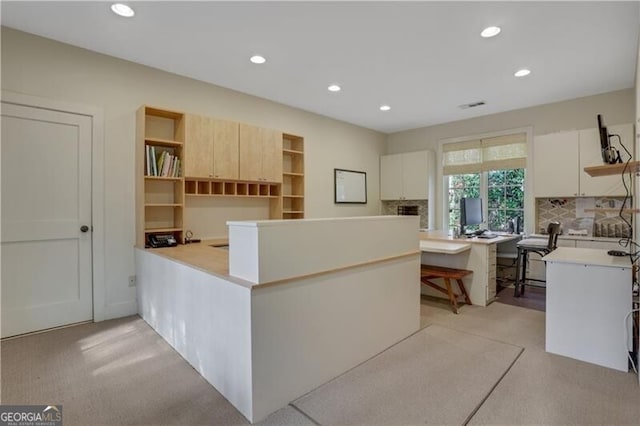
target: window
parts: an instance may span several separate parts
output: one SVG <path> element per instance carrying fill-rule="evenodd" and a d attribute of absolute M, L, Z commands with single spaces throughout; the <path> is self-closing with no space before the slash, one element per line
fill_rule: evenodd
<path fill-rule="evenodd" d="M 524 214 L 524 169 L 513 169 L 509 170 L 496 170 L 488 172 L 488 185 L 487 208 L 488 214 L 487 219 L 488 225 L 488 229 L 496 231 L 503 230 L 503 226 L 507 223 L 508 219 L 519 217 L 523 224 Z"/>
<path fill-rule="evenodd" d="M 483 201 L 483 215 L 488 229 L 494 231 L 502 231 L 510 218 L 520 217 L 521 222 L 524 218 L 524 169 L 504 169 L 479 173 L 452 175 L 448 176 L 448 211 L 449 215 L 448 220 L 449 228 L 459 225 L 460 215 L 460 199 L 464 197 L 481 197 Z"/>
<path fill-rule="evenodd" d="M 464 197 L 480 197 L 480 176 L 479 172 L 474 174 L 465 174 L 449 176 L 449 204 L 449 228 L 459 225 L 460 219 L 460 199 Z"/>
<path fill-rule="evenodd" d="M 517 216 L 524 220 L 524 189 L 526 157 L 526 133 L 519 133 L 510 135 L 451 143 L 443 145 L 443 174 L 448 187 L 448 217 L 444 221 L 450 228 L 458 225 L 460 216 L 459 204 L 461 197 L 481 197 L 483 201 L 484 217 L 488 229 L 495 231 L 504 230 L 508 220 Z"/>

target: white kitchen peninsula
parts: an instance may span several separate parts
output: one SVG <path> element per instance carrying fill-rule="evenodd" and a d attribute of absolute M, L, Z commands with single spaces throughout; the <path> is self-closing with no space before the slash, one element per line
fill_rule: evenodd
<path fill-rule="evenodd" d="M 628 354 L 631 342 L 631 329 L 629 317 L 625 318 L 632 308 L 632 265 L 628 256 L 622 257 L 609 256 L 606 250 L 598 249 L 560 247 L 542 258 L 547 263 L 546 306 L 546 351 L 622 371 L 628 371 Z"/>
<path fill-rule="evenodd" d="M 193 244 L 161 249 L 136 248 L 139 314 L 251 422 L 257 422 L 295 399 L 361 363 L 417 331 L 420 323 L 420 259 L 417 216 L 374 216 L 376 217 L 229 222 L 229 252 L 204 244 Z"/>

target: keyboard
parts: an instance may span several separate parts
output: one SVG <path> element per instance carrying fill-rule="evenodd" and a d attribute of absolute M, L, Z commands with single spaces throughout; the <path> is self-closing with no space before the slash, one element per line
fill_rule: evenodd
<path fill-rule="evenodd" d="M 497 238 L 498 236 L 498 235 L 490 233 L 484 233 L 482 234 L 477 236 L 477 238 L 482 239 L 490 239 Z"/>

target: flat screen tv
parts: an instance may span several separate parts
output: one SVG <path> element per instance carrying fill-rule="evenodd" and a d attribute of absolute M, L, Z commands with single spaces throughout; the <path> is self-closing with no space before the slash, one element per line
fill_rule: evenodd
<path fill-rule="evenodd" d="M 467 226 L 476 225 L 480 225 L 483 223 L 482 202 L 482 198 L 465 198 L 460 199 L 460 233 L 465 235 Z"/>

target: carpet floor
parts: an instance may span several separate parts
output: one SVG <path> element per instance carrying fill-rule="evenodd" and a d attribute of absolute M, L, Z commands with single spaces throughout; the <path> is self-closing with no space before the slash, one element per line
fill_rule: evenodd
<path fill-rule="evenodd" d="M 640 393 L 637 376 L 546 353 L 544 349 L 544 312 L 494 302 L 486 308 L 462 305 L 459 315 L 452 314 L 449 303 L 422 299 L 421 324 L 428 327 L 410 344 L 415 345 L 415 352 L 395 346 L 340 377 L 346 411 L 331 401 L 332 395 L 325 396 L 326 413 L 319 411 L 320 403 L 304 397 L 268 417 L 262 425 L 318 425 L 348 419 L 361 424 L 370 419 L 367 414 L 353 414 L 352 406 L 374 407 L 378 411 L 394 410 L 397 414 L 380 417 L 392 424 L 428 421 L 463 425 L 472 410 L 468 424 L 638 424 L 640 417 Z M 1 341 L 1 404 L 63 404 L 64 425 L 247 425 L 246 419 L 232 406 L 139 317 L 135 316 L 93 324 L 87 324 Z M 439 354 L 438 360 L 445 363 L 433 368 L 438 374 L 422 383 L 410 376 L 406 377 L 406 394 L 389 392 L 402 391 L 402 387 L 387 388 L 394 379 L 383 370 L 394 367 L 382 362 L 393 349 L 412 357 L 397 365 L 418 374 L 426 361 L 422 349 L 437 351 L 439 346 L 455 347 L 453 355 L 467 352 L 467 357 L 456 358 L 455 368 L 445 364 L 449 355 Z M 492 356 L 480 350 L 478 358 L 469 350 L 478 344 L 499 348 L 525 348 L 507 371 L 503 362 L 496 366 Z M 435 390 L 453 396 L 451 400 L 432 405 L 428 413 L 415 414 L 417 405 L 432 403 L 427 400 L 417 401 L 410 398 L 411 389 L 420 385 L 429 392 Z M 458 408 L 453 402 L 469 392 L 478 394 Z M 469 378 L 452 380 L 451 386 L 446 379 L 457 377 L 456 370 L 466 371 Z M 491 385 L 484 383 L 478 385 L 474 376 L 484 377 Z M 424 393 L 425 397 L 438 399 L 439 395 Z M 432 338 L 434 348 L 423 346 Z M 496 370 L 508 373 L 496 378 Z M 448 377 L 443 368 L 454 369 Z M 350 379 L 359 374 L 361 382 Z M 372 371 L 369 379 L 362 371 Z M 390 402 L 400 405 L 388 409 Z M 480 405 L 474 412 L 470 407 Z"/>
<path fill-rule="evenodd" d="M 293 402 L 294 406 L 321 425 L 448 424 L 465 424 L 521 353 L 522 348 L 450 329 L 437 325 L 430 325 L 366 362 Z"/>

